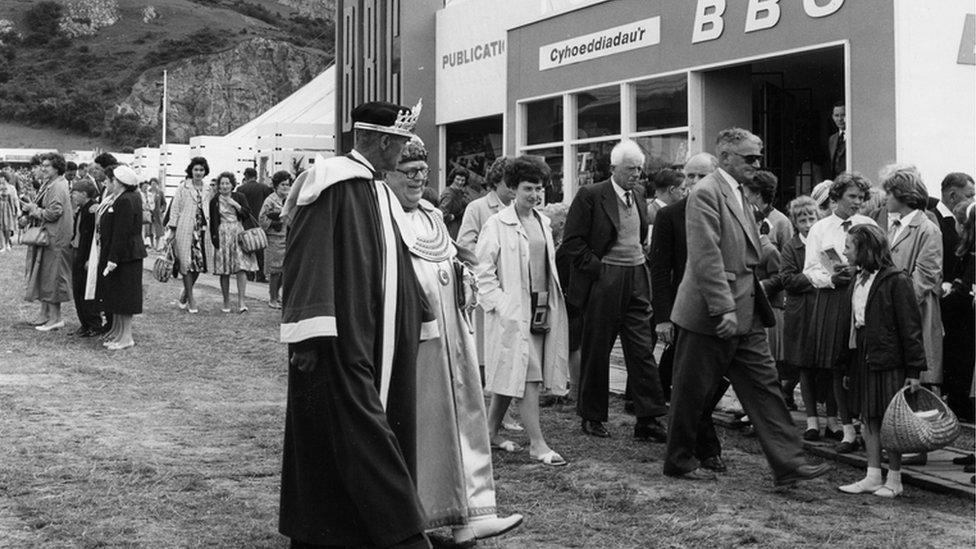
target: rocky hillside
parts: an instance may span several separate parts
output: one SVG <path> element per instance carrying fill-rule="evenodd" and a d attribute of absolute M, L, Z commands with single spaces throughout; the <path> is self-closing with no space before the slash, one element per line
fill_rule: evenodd
<path fill-rule="evenodd" d="M 0 59 L 0 121 L 51 127 L 110 140 L 121 149 L 155 145 L 158 141 L 162 69 L 170 70 L 169 141 L 184 141 L 194 135 L 220 135 L 253 118 L 309 81 L 330 64 L 334 48 L 334 0 L 46 0 L 40 1 L 0 0 Z"/>
<path fill-rule="evenodd" d="M 278 0 L 279 3 L 293 8 L 303 15 L 313 17 L 324 17 L 324 14 L 330 14 L 334 13 L 336 6 L 336 0 Z"/>
<path fill-rule="evenodd" d="M 223 52 L 175 61 L 168 66 L 169 107 L 167 131 L 170 141 L 185 142 L 194 135 L 224 135 L 283 99 L 324 70 L 331 59 L 323 52 L 308 48 L 301 48 L 288 43 L 260 38 L 253 38 Z M 156 83 L 161 82 L 161 70 L 153 69 L 142 74 L 133 86 L 129 95 L 117 103 L 117 114 L 135 114 L 144 124 L 153 125 L 159 119 L 160 91 Z"/>

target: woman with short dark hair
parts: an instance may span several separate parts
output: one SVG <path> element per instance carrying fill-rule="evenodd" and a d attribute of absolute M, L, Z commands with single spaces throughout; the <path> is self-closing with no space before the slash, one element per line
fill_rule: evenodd
<path fill-rule="evenodd" d="M 178 301 L 179 307 L 195 315 L 198 311 L 193 291 L 194 286 L 199 274 L 208 271 L 208 259 L 212 254 L 207 236 L 209 191 L 204 184 L 204 179 L 210 172 L 209 164 L 204 157 L 193 157 L 186 169 L 187 178 L 180 185 L 170 205 L 167 242 L 172 244 L 175 258 L 175 269 L 183 278 L 183 290 Z"/>
<path fill-rule="evenodd" d="M 272 187 L 274 192 L 265 199 L 260 211 L 259 222 L 267 237 L 267 246 L 264 252 L 264 262 L 265 274 L 269 282 L 269 307 L 276 309 L 281 309 L 279 295 L 286 240 L 286 228 L 280 217 L 284 202 L 287 198 L 290 191 L 293 179 L 290 173 L 286 171 L 278 171 L 272 177 Z"/>
<path fill-rule="evenodd" d="M 458 235 L 465 211 L 469 203 L 469 198 L 465 188 L 471 178 L 468 169 L 458 167 L 448 174 L 447 185 L 440 197 L 439 208 L 444 213 L 444 220 L 448 228 L 449 233 L 452 239 L 456 239 Z"/>
<path fill-rule="evenodd" d="M 214 249 L 213 260 L 213 273 L 219 276 L 223 302 L 222 312 L 227 313 L 231 312 L 229 298 L 230 275 L 236 276 L 238 300 L 238 313 L 245 313 L 248 309 L 245 302 L 246 285 L 247 283 L 246 272 L 258 270 L 256 255 L 241 250 L 238 238 L 245 230 L 257 227 L 257 222 L 248 205 L 248 201 L 244 195 L 233 190 L 236 186 L 236 180 L 232 172 L 223 172 L 217 178 L 217 192 L 209 202 L 210 234 Z"/>
<path fill-rule="evenodd" d="M 41 301 L 40 318 L 33 323 L 39 331 L 47 332 L 64 328 L 64 322 L 61 317 L 61 303 L 72 300 L 71 285 L 72 252 L 70 245 L 73 229 L 73 213 L 68 182 L 64 177 L 66 164 L 62 155 L 55 153 L 45 153 L 38 157 L 39 164 L 35 171 L 40 185 L 33 201 L 22 203 L 22 210 L 27 226 L 41 229 L 47 236 L 47 244 L 28 245 L 26 301 Z"/>
<path fill-rule="evenodd" d="M 512 204 L 488 219 L 476 246 L 479 300 L 486 312 L 486 377 L 485 390 L 493 394 L 488 414 L 489 431 L 493 445 L 507 451 L 517 451 L 517 445 L 500 437 L 498 432 L 511 398 L 521 398 L 521 419 L 530 441 L 529 456 L 551 467 L 565 465 L 567 461 L 548 446 L 541 429 L 538 398 L 544 387 L 557 396 L 565 395 L 568 372 L 568 321 L 562 292 L 556 273 L 554 245 L 548 219 L 534 209 L 542 203 L 550 174 L 548 166 L 538 157 L 520 156 L 506 166 L 505 183 L 515 194 Z"/>

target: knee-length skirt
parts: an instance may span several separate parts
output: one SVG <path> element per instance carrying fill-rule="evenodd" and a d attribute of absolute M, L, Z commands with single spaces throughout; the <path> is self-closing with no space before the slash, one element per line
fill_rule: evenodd
<path fill-rule="evenodd" d="M 904 369 L 899 369 L 879 371 L 871 371 L 866 364 L 865 358 L 863 330 L 858 330 L 856 335 L 857 347 L 854 366 L 851 371 L 852 374 L 849 379 L 848 401 L 851 417 L 859 416 L 863 419 L 882 419 L 889 403 L 897 392 L 904 386 L 906 376 Z"/>
<path fill-rule="evenodd" d="M 849 341 L 850 334 L 845 327 L 846 323 L 839 318 L 844 302 L 848 297 L 845 287 L 840 289 L 822 289 L 817 292 L 811 317 L 811 324 L 807 332 L 806 355 L 801 367 L 833 370 L 845 366 L 837 363 L 837 359 L 845 349 Z"/>
<path fill-rule="evenodd" d="M 265 275 L 270 276 L 282 273 L 282 268 L 286 244 L 286 238 L 284 234 L 270 233 L 266 232 L 267 238 L 267 246 L 264 252 L 264 257 Z"/>
<path fill-rule="evenodd" d="M 242 271 L 258 271 L 257 257 L 253 254 L 244 253 L 238 243 L 238 236 L 244 231 L 241 223 L 222 223 L 219 227 L 219 248 L 214 250 L 214 275 L 226 275 L 235 274 Z"/>

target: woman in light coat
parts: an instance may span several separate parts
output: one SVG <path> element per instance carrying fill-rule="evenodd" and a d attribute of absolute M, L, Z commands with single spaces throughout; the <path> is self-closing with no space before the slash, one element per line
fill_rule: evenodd
<path fill-rule="evenodd" d="M 66 170 L 66 160 L 58 153 L 46 153 L 39 157 L 40 162 L 38 173 L 42 182 L 34 199 L 21 205 L 22 213 L 26 216 L 29 226 L 40 226 L 48 233 L 49 241 L 48 246 L 27 246 L 26 301 L 41 301 L 40 318 L 33 323 L 38 331 L 46 332 L 61 329 L 65 324 L 61 317 L 61 303 L 72 300 L 71 286 L 72 258 L 71 242 L 73 231 L 73 211 L 71 203 L 69 185 L 63 174 Z"/>
<path fill-rule="evenodd" d="M 894 265 L 908 274 L 912 282 L 922 318 L 922 334 L 928 368 L 921 373 L 920 381 L 924 384 L 939 385 L 943 382 L 942 358 L 944 333 L 940 306 L 943 260 L 941 229 L 926 216 L 927 190 L 915 168 L 902 168 L 891 173 L 882 183 L 887 195 L 888 226 L 881 228 L 886 229 Z"/>
<path fill-rule="evenodd" d="M 492 445 L 508 451 L 517 451 L 517 445 L 498 436 L 498 431 L 511 398 L 521 398 L 520 412 L 524 427 L 530 439 L 529 456 L 547 465 L 565 465 L 566 461 L 548 446 L 542 433 L 539 418 L 539 396 L 543 387 L 556 395 L 565 395 L 568 371 L 568 320 L 560 286 L 556 275 L 555 250 L 548 219 L 534 210 L 543 199 L 550 172 L 545 163 L 534 157 L 523 156 L 513 160 L 505 169 L 505 184 L 516 193 L 513 203 L 488 219 L 479 238 L 476 249 L 479 300 L 486 313 L 486 391 L 492 393 L 488 419 Z M 536 322 L 539 313 L 547 309 L 548 319 L 544 322 Z"/>
<path fill-rule="evenodd" d="M 177 303 L 181 309 L 187 309 L 193 314 L 198 312 L 193 290 L 196 281 L 200 273 L 207 272 L 213 256 L 213 250 L 209 235 L 209 204 L 211 192 L 204 181 L 210 170 L 206 158 L 194 157 L 186 168 L 187 178 L 179 187 L 170 207 L 167 242 L 171 242 L 179 273 L 182 277 L 184 287 Z"/>

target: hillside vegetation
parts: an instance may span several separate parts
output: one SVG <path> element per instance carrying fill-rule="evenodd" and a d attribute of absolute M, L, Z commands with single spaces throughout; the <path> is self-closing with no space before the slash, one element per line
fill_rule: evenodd
<path fill-rule="evenodd" d="M 100 136 L 122 146 L 151 145 L 152 136 L 157 134 L 153 124 L 118 112 L 114 106 L 127 95 L 142 72 L 196 56 L 207 55 L 230 49 L 243 41 L 259 37 L 322 51 L 331 56 L 334 46 L 333 13 L 327 12 L 318 17 L 301 15 L 289 7 L 270 0 L 72 0 L 49 1 L 0 0 L 0 120 L 57 128 L 90 136 Z M 78 3 L 114 10 L 117 22 L 94 30 L 94 36 L 76 35 L 75 28 L 86 29 L 99 26 L 84 16 L 69 19 L 66 29 L 64 13 Z"/>

